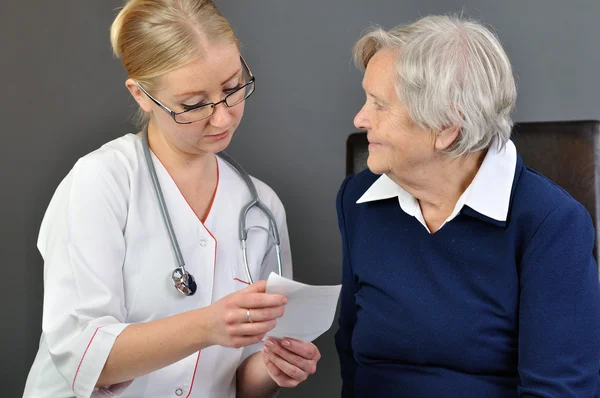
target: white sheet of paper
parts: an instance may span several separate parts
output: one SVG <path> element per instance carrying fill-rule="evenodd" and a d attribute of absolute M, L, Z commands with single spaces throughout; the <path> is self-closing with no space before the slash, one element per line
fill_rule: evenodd
<path fill-rule="evenodd" d="M 283 317 L 277 319 L 275 328 L 268 332 L 265 338 L 270 337 L 281 339 L 287 337 L 306 342 L 311 342 L 329 329 L 332 325 L 341 288 L 341 285 L 329 286 L 313 286 L 304 284 L 282 277 L 272 271 L 267 281 L 266 293 L 284 295 L 288 299 Z"/>

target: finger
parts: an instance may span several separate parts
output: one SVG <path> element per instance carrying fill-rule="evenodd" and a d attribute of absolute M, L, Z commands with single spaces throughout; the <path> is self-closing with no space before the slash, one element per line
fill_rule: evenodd
<path fill-rule="evenodd" d="M 230 341 L 231 342 L 225 345 L 235 348 L 240 348 L 250 346 L 257 343 L 261 341 L 264 336 L 265 335 L 257 335 L 253 336 L 233 336 Z"/>
<path fill-rule="evenodd" d="M 246 323 L 240 324 L 235 327 L 231 332 L 231 334 L 241 336 L 247 336 L 264 335 L 275 327 L 276 323 L 273 319 L 270 321 L 260 322 Z"/>
<path fill-rule="evenodd" d="M 284 375 L 270 360 L 266 359 L 265 360 L 265 364 L 269 371 L 272 377 L 275 378 L 279 379 L 282 375 Z M 286 375 L 285 375 L 285 377 L 290 377 Z"/>
<path fill-rule="evenodd" d="M 281 295 L 261 293 L 248 293 L 246 294 L 240 294 L 236 295 L 235 302 L 237 306 L 244 308 L 260 308 L 275 307 L 285 305 L 287 302 L 287 298 Z"/>
<path fill-rule="evenodd" d="M 272 377 L 274 377 L 278 378 L 283 375 L 284 375 L 282 371 L 277 368 L 268 358 L 268 356 L 263 350 L 262 355 L 263 361 Z M 286 374 L 285 377 L 289 377 Z"/>
<path fill-rule="evenodd" d="M 314 359 L 319 360 L 321 357 L 320 353 L 318 349 L 314 344 L 294 339 L 288 338 L 284 338 L 278 343 L 286 349 L 306 359 L 310 360 Z"/>
<path fill-rule="evenodd" d="M 265 280 L 260 280 L 243 289 L 238 292 L 242 293 L 264 293 L 266 290 L 267 281 Z"/>
<path fill-rule="evenodd" d="M 265 351 L 274 353 L 292 365 L 296 367 L 309 374 L 314 374 L 316 371 L 316 364 L 317 360 L 313 359 L 306 359 L 288 350 L 278 342 L 274 342 L 271 338 L 265 341 Z"/>
<path fill-rule="evenodd" d="M 239 309 L 239 319 L 241 323 L 249 322 L 248 313 L 250 314 L 250 319 L 254 322 L 262 322 L 267 321 L 274 320 L 281 317 L 284 313 L 284 306 L 279 306 L 277 307 L 262 308 L 252 309 Z"/>
<path fill-rule="evenodd" d="M 275 365 L 270 361 L 266 355 L 263 355 L 263 360 L 269 374 L 274 381 L 281 387 L 296 387 L 299 383 L 299 381 L 295 380 L 284 373 Z"/>
<path fill-rule="evenodd" d="M 308 373 L 296 366 L 290 363 L 283 358 L 277 354 L 271 351 L 266 347 L 265 347 L 264 351 L 267 358 L 269 360 L 278 368 L 284 373 L 295 380 L 300 381 L 304 381 L 308 377 Z"/>

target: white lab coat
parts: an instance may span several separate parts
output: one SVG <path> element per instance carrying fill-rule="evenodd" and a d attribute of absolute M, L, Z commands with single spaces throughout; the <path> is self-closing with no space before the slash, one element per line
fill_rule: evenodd
<path fill-rule="evenodd" d="M 172 286 L 171 274 L 177 264 L 149 177 L 140 137 L 130 134 L 108 143 L 98 150 L 80 159 L 56 190 L 43 220 L 37 245 L 44 259 L 44 299 L 42 333 L 39 350 L 29 374 L 24 394 L 28 398 L 99 397 L 236 397 L 235 373 L 237 368 L 246 357 L 261 349 L 261 343 L 241 349 L 212 346 L 169 366 L 130 382 L 99 389 L 94 387 L 116 338 L 127 325 L 159 319 L 208 305 L 225 296 L 246 287 L 247 278 L 242 259 L 238 230 L 240 209 L 250 200 L 249 190 L 234 169 L 222 159 L 218 159 L 218 184 L 213 204 L 204 224 L 198 219 L 159 160 L 152 154 L 157 174 L 187 268 L 195 277 L 199 289 L 194 296 L 185 297 Z M 277 272 L 275 249 L 266 232 L 260 229 L 251 229 L 248 240 L 248 253 L 253 279 L 266 279 L 271 271 Z M 275 216 L 280 234 L 284 276 L 292 278 L 290 246 L 284 208 L 276 194 L 264 183 L 253 178 L 262 200 Z M 247 226 L 259 225 L 268 228 L 268 221 L 262 212 L 252 208 L 247 217 Z"/>

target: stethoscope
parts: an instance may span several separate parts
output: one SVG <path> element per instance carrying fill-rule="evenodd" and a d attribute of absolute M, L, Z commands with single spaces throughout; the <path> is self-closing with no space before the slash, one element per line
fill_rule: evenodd
<path fill-rule="evenodd" d="M 249 283 L 254 283 L 250 270 L 247 257 L 247 246 L 246 242 L 249 228 L 260 228 L 270 233 L 273 238 L 275 246 L 278 266 L 278 273 L 282 276 L 282 265 L 279 233 L 274 216 L 268 208 L 259 198 L 257 190 L 253 182 L 248 174 L 237 162 L 224 152 L 221 152 L 217 155 L 228 162 L 238 173 L 244 181 L 248 188 L 251 194 L 251 201 L 242 208 L 239 221 L 239 234 L 241 243 L 244 265 Z M 164 223 L 170 240 L 173 251 L 177 259 L 179 265 L 172 273 L 172 279 L 174 284 L 178 291 L 185 295 L 190 296 L 194 294 L 197 289 L 197 285 L 193 276 L 186 269 L 182 254 L 171 221 L 161 188 L 151 156 L 148 141 L 148 126 L 146 125 L 143 130 L 142 135 L 142 144 L 145 158 Z M 254 226 L 246 229 L 246 217 L 249 210 L 255 206 L 265 214 L 269 222 L 270 227 L 269 230 L 261 226 Z"/>

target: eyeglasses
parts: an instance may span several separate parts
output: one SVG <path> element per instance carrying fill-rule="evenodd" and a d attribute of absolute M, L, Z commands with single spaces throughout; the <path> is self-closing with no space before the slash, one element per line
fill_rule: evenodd
<path fill-rule="evenodd" d="M 213 114 L 217 105 L 223 103 L 230 108 L 239 104 L 247 99 L 255 91 L 255 78 L 249 68 L 243 57 L 240 57 L 244 70 L 246 77 L 247 75 L 246 83 L 228 94 L 224 99 L 216 103 L 208 103 L 194 106 L 181 112 L 175 112 L 165 106 L 151 95 L 137 82 L 136 83 L 143 93 L 157 105 L 170 115 L 177 124 L 190 124 L 211 117 Z"/>

